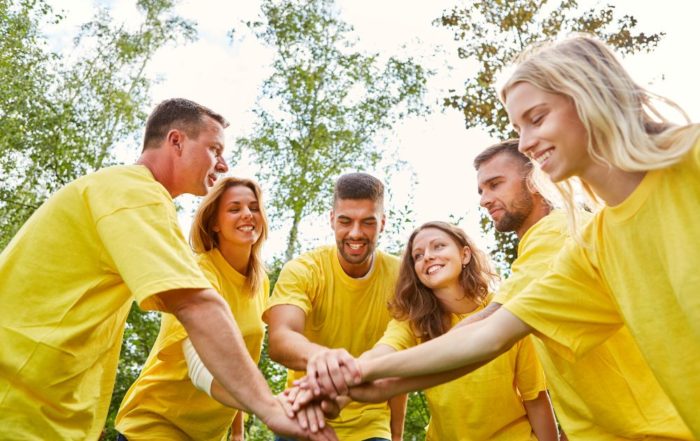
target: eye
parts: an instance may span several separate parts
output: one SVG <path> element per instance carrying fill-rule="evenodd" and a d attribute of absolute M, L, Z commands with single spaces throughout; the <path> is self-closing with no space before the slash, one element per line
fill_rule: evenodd
<path fill-rule="evenodd" d="M 417 262 L 421 260 L 424 254 L 418 253 L 413 256 L 414 261 Z"/>
<path fill-rule="evenodd" d="M 531 121 L 533 125 L 538 126 L 540 125 L 543 120 L 545 115 L 543 112 L 532 117 Z"/>

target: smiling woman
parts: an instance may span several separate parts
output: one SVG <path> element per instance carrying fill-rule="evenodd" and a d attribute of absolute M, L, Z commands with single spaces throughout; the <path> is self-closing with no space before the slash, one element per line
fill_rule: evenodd
<path fill-rule="evenodd" d="M 372 350 L 361 356 L 365 360 L 407 349 L 439 337 L 447 332 L 460 321 L 483 310 L 490 300 L 488 288 L 495 275 L 491 271 L 486 256 L 461 229 L 444 222 L 429 222 L 414 230 L 406 245 L 395 293 L 390 302 L 393 318 L 383 336 Z M 557 433 L 552 410 L 545 391 L 544 373 L 537 359 L 530 339 L 524 339 L 507 352 L 469 375 L 429 389 L 425 391 L 431 416 L 431 420 L 427 430 L 427 440 L 541 440 L 557 440 Z"/>
<path fill-rule="evenodd" d="M 268 225 L 262 202 L 262 192 L 256 183 L 247 179 L 225 177 L 220 180 L 203 200 L 195 215 L 190 236 L 191 245 L 198 254 L 198 262 L 203 272 L 212 285 L 226 300 L 242 333 L 249 354 L 257 364 L 260 356 L 264 329 L 261 317 L 269 295 L 269 284 L 260 255 L 262 246 L 268 234 Z M 166 314 L 162 317 L 161 330 L 142 372 L 125 396 L 118 413 L 115 428 L 130 440 L 163 438 L 180 439 L 185 433 L 189 439 L 222 439 L 232 425 L 234 433 L 242 433 L 242 414 L 210 397 L 220 397 L 223 392 L 209 375 L 207 384 L 199 391 L 190 380 L 181 343 L 189 337 L 182 326 L 172 315 Z"/>

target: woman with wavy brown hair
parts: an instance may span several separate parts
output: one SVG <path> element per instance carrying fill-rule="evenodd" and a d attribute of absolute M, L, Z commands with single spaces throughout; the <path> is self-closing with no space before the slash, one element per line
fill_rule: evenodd
<path fill-rule="evenodd" d="M 395 293 L 390 303 L 390 309 L 394 318 L 389 324 L 383 337 L 372 350 L 361 357 L 367 359 L 409 348 L 438 337 L 448 331 L 461 320 L 483 309 L 490 300 L 489 285 L 495 276 L 485 255 L 460 228 L 444 222 L 428 222 L 415 230 L 411 235 L 405 248 Z M 544 375 L 528 337 L 516 344 L 512 349 L 470 375 L 426 390 L 431 419 L 427 432 L 427 440 L 557 440 L 557 432 L 551 407 L 545 391 Z"/>
<path fill-rule="evenodd" d="M 223 389 L 217 392 L 218 384 L 199 360 L 192 346 L 182 344 L 189 341 L 182 325 L 171 314 L 163 314 L 160 332 L 139 377 L 127 392 L 118 412 L 115 426 L 123 439 L 177 439 L 222 440 L 231 426 L 235 439 L 242 439 L 243 422 L 241 413 L 211 397 L 221 398 Z M 212 285 L 224 298 L 230 307 L 250 355 L 257 364 L 259 360 L 264 333 L 264 325 L 261 318 L 269 293 L 269 283 L 261 257 L 261 248 L 268 235 L 268 224 L 263 205 L 261 188 L 253 180 L 225 176 L 218 181 L 201 203 L 195 215 L 191 229 L 190 242 L 202 271 Z M 193 354 L 199 363 L 198 380 L 194 385 L 188 376 L 188 363 Z M 228 405 L 236 406 L 235 402 L 224 400 Z"/>

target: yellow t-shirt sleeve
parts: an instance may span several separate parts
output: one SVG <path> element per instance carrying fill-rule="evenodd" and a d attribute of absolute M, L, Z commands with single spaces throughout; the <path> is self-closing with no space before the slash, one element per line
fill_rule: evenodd
<path fill-rule="evenodd" d="M 555 260 L 548 275 L 529 285 L 525 291 L 503 305 L 506 309 L 535 329 L 537 333 L 549 347 L 566 359 L 572 361 L 602 343 L 617 332 L 623 324 L 614 301 L 600 279 L 597 271 L 588 259 L 584 250 L 572 240 L 568 240 L 565 247 Z"/>
<path fill-rule="evenodd" d="M 516 384 L 521 396 L 522 400 L 526 401 L 535 399 L 542 391 L 546 390 L 546 385 L 544 371 L 535 351 L 531 336 L 527 336 L 518 343 L 518 352 L 516 357 L 515 376 Z"/>
<path fill-rule="evenodd" d="M 164 310 L 165 306 L 155 294 L 174 289 L 197 288 L 211 288 L 210 284 L 204 277 L 183 237 L 176 220 L 164 204 L 153 204 L 117 210 L 96 220 L 97 230 L 106 252 L 113 263 L 117 272 L 133 294 L 142 309 Z"/>
<path fill-rule="evenodd" d="M 293 260 L 284 265 L 281 271 L 274 288 L 273 293 L 267 304 L 266 310 L 278 305 L 293 305 L 302 309 L 307 316 L 312 308 L 312 301 L 310 289 L 312 285 L 314 276 L 310 268 L 303 263 L 297 260 Z"/>
<path fill-rule="evenodd" d="M 417 340 L 408 321 L 400 321 L 393 318 L 388 324 L 386 329 L 382 337 L 375 345 L 385 345 L 390 347 L 397 351 L 405 350 L 416 345 L 417 344 Z"/>
<path fill-rule="evenodd" d="M 550 228 L 545 231 L 534 231 L 526 239 L 520 248 L 517 260 L 513 264 L 511 268 L 511 274 L 500 286 L 492 302 L 503 304 L 525 290 L 530 283 L 546 274 L 554 257 L 560 251 L 564 238 L 560 232 Z"/>

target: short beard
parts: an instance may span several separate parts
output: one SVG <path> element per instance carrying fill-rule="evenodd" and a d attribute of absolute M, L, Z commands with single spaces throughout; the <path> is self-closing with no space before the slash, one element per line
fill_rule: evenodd
<path fill-rule="evenodd" d="M 504 214 L 498 222 L 494 222 L 495 229 L 500 232 L 514 232 L 521 228 L 522 225 L 532 212 L 534 208 L 534 204 L 533 195 L 529 192 L 525 183 L 523 183 L 522 190 L 518 197 L 514 201 L 510 209 L 504 209 Z"/>

